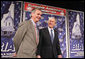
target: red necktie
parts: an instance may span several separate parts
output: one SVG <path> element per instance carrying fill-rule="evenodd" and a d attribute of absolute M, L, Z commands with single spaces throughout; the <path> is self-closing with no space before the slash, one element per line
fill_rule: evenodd
<path fill-rule="evenodd" d="M 36 42 L 38 45 L 39 39 L 37 29 L 35 24 L 35 28 L 36 38 Z"/>

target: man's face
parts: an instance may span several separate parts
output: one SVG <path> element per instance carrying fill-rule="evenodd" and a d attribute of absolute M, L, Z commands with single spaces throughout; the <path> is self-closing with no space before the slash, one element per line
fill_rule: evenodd
<path fill-rule="evenodd" d="M 52 28 L 55 26 L 55 19 L 53 18 L 51 19 L 49 19 L 48 21 L 48 25 L 51 29 Z"/>
<path fill-rule="evenodd" d="M 34 10 L 36 11 L 32 13 L 32 16 L 36 23 L 37 22 L 41 19 L 42 12 L 39 10 Z"/>

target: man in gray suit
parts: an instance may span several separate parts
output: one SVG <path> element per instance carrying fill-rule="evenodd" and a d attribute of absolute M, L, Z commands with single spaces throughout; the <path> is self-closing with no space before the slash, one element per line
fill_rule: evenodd
<path fill-rule="evenodd" d="M 36 58 L 36 53 L 37 47 L 39 40 L 37 34 L 36 26 L 36 22 L 37 22 L 41 19 L 42 11 L 40 9 L 36 8 L 37 9 L 33 9 L 31 13 L 31 17 L 30 20 L 25 21 L 19 24 L 19 27 L 17 31 L 16 32 L 15 36 L 14 37 L 14 41 L 13 39 L 14 43 L 14 44 L 16 52 L 16 57 L 19 58 Z"/>

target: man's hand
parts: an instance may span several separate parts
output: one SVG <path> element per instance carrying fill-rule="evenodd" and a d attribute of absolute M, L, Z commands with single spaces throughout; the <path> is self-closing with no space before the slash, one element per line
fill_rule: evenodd
<path fill-rule="evenodd" d="M 14 52 L 13 57 L 16 57 L 16 53 L 15 54 Z"/>
<path fill-rule="evenodd" d="M 62 58 L 62 55 L 58 55 L 58 58 Z"/>
<path fill-rule="evenodd" d="M 41 56 L 39 55 L 37 55 L 37 58 L 41 58 Z"/>

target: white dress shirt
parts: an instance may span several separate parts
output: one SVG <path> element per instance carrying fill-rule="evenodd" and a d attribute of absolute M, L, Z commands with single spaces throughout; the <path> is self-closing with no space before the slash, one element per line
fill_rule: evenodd
<path fill-rule="evenodd" d="M 54 39 L 54 29 L 53 28 L 49 28 L 48 26 L 49 33 L 51 37 L 51 30 L 53 30 L 52 33 L 53 31 L 53 37 Z"/>

